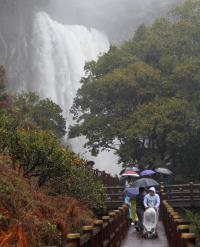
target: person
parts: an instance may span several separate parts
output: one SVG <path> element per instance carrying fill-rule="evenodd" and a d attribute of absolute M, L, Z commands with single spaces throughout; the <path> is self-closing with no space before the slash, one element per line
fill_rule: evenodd
<path fill-rule="evenodd" d="M 170 182 L 170 176 L 166 174 L 163 174 L 163 182 L 164 186 L 168 186 Z"/>
<path fill-rule="evenodd" d="M 136 230 L 140 232 L 141 231 L 143 230 L 143 219 L 145 207 L 144 205 L 145 189 L 143 188 L 139 188 L 139 193 L 136 197 L 136 211 L 138 218 L 138 223 L 136 229 Z"/>
<path fill-rule="evenodd" d="M 133 222 L 136 229 L 137 229 L 138 217 L 136 211 L 136 199 L 135 198 L 131 198 L 131 214 L 132 222 Z"/>
<path fill-rule="evenodd" d="M 137 226 L 138 218 L 136 212 L 136 203 L 135 198 L 130 198 L 130 214 L 131 222 L 134 223 L 135 227 Z M 129 175 L 126 180 L 125 187 L 126 188 L 130 188 L 132 185 L 133 181 L 131 177 Z"/>
<path fill-rule="evenodd" d="M 136 226 L 138 219 L 136 212 L 136 203 L 135 198 L 127 196 L 125 196 L 125 205 L 126 203 L 129 207 L 129 216 L 130 222 L 132 225 L 133 221 L 135 225 Z M 129 175 L 126 180 L 125 186 L 125 190 L 127 188 L 130 188 L 132 184 L 132 179 Z"/>
<path fill-rule="evenodd" d="M 124 202 L 128 207 L 128 214 L 129 224 L 131 224 L 132 220 L 131 204 L 131 200 L 129 196 L 125 196 L 124 201 Z"/>
<path fill-rule="evenodd" d="M 95 162 L 90 160 L 91 161 L 87 161 L 86 165 L 90 168 L 93 169 Z"/>
<path fill-rule="evenodd" d="M 125 182 L 125 188 L 127 188 L 131 187 L 131 186 L 133 182 L 132 183 L 132 178 L 129 176 L 128 176 Z"/>
<path fill-rule="evenodd" d="M 146 209 L 150 208 L 154 208 L 156 211 L 157 212 L 158 212 L 160 205 L 160 198 L 158 194 L 157 195 L 156 191 L 154 187 L 152 187 L 149 189 L 149 193 L 145 195 L 144 200 L 144 205 Z"/>

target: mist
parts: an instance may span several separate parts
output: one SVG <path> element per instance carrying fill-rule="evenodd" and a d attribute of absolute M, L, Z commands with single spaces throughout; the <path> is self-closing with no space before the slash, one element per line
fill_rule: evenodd
<path fill-rule="evenodd" d="M 42 96 L 49 97 L 62 107 L 68 122 L 70 122 L 69 110 L 71 106 L 77 90 L 80 86 L 80 79 L 84 74 L 84 63 L 90 59 L 97 59 L 99 55 L 105 52 L 109 49 L 109 44 L 120 44 L 133 36 L 136 29 L 141 23 L 150 24 L 158 17 L 167 13 L 174 5 L 184 0 L 94 0 L 0 0 L 0 64 L 5 66 L 9 83 L 7 88 L 14 93 L 22 90 L 29 91 L 35 91 Z M 96 158 L 96 164 L 99 169 L 103 169 L 114 174 L 119 171 L 120 167 L 116 167 L 117 157 L 110 153 L 103 152 Z M 83 142 L 78 145 L 74 143 L 73 150 L 78 152 L 83 149 Z"/>
<path fill-rule="evenodd" d="M 28 89 L 27 84 L 31 84 L 33 75 L 30 70 L 30 66 L 32 58 L 31 49 L 30 51 L 32 29 L 35 13 L 42 11 L 46 12 L 55 20 L 65 25 L 82 25 L 89 28 L 91 27 L 104 32 L 107 36 L 111 44 L 120 44 L 133 36 L 136 29 L 142 23 L 150 24 L 152 22 L 158 17 L 165 14 L 176 5 L 175 4 L 183 2 L 183 0 L 98 0 L 14 0 L 0 0 L 0 64 L 3 64 L 6 68 L 9 79 L 11 83 L 11 89 L 16 91 L 20 86 L 21 84 L 25 84 Z"/>
<path fill-rule="evenodd" d="M 51 0 L 48 9 L 49 13 L 56 19 L 61 22 L 69 24 L 79 24 L 84 25 L 89 27 L 93 27 L 103 31 L 107 34 L 111 43 L 121 43 L 125 40 L 129 39 L 133 36 L 134 32 L 140 24 L 144 23 L 149 24 L 153 21 L 159 16 L 164 15 L 174 7 L 174 5 L 183 2 L 183 0 L 115 0 L 55 0 Z"/>

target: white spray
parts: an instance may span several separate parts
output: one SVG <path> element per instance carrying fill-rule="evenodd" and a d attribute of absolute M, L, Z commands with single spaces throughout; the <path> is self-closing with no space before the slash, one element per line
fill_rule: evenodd
<path fill-rule="evenodd" d="M 109 43 L 105 34 L 94 29 L 88 29 L 83 26 L 79 26 L 63 25 L 53 20 L 44 12 L 40 12 L 35 17 L 32 42 L 32 71 L 35 81 L 32 85 L 34 90 L 38 92 L 41 96 L 50 98 L 55 102 L 60 105 L 63 110 L 65 116 L 68 124 L 72 124 L 72 117 L 69 111 L 73 103 L 73 100 L 80 85 L 80 80 L 84 73 L 84 66 L 86 61 L 97 60 L 99 55 L 109 50 Z M 103 152 L 95 161 L 97 167 L 113 173 L 117 173 L 117 158 L 111 153 Z M 91 158 L 89 154 L 83 149 L 83 144 L 85 140 L 83 138 L 71 141 L 72 148 L 75 152 L 84 153 L 85 157 Z"/>

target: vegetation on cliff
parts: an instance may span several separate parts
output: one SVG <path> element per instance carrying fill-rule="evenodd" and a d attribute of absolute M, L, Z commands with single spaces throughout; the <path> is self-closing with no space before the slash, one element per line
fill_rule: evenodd
<path fill-rule="evenodd" d="M 22 246 L 20 247 L 52 245 L 60 246 L 66 238 L 66 233 L 70 231 L 80 231 L 83 224 L 89 224 L 95 216 L 91 211 L 104 207 L 104 188 L 102 183 L 94 178 L 92 170 L 86 165 L 86 161 L 74 153 L 67 147 L 61 145 L 62 138 L 65 133 L 65 120 L 62 115 L 61 108 L 49 99 L 42 99 L 34 93 L 23 93 L 16 95 L 11 95 L 6 92 L 6 77 L 4 68 L 0 65 L 0 167 L 1 171 L 0 176 L 0 246 Z"/>

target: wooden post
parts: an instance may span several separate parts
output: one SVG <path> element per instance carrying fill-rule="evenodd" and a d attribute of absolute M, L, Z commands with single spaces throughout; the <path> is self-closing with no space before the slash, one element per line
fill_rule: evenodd
<path fill-rule="evenodd" d="M 90 247 L 95 247 L 94 242 L 93 233 L 94 227 L 92 226 L 83 226 L 82 229 L 83 233 L 87 233 L 86 234 L 88 233 L 90 235 L 90 239 L 87 246 Z"/>
<path fill-rule="evenodd" d="M 103 234 L 104 241 L 109 241 L 110 235 L 110 216 L 103 216 L 102 218 L 103 222 L 107 223 L 107 227 L 105 229 L 104 227 Z"/>
<path fill-rule="evenodd" d="M 189 233 L 189 225 L 178 225 L 177 228 L 177 247 L 179 246 L 183 247 L 182 237 L 181 239 L 182 232 L 183 233 Z"/>
<path fill-rule="evenodd" d="M 124 237 L 123 236 L 123 228 L 124 214 L 125 209 L 122 207 L 117 208 L 121 211 L 120 217 L 119 228 L 119 242 L 121 243 Z"/>
<path fill-rule="evenodd" d="M 177 247 L 176 241 L 177 239 L 177 225 L 178 225 L 176 221 L 177 219 L 181 219 L 180 215 L 176 212 L 175 212 L 171 214 L 172 216 L 172 226 L 171 224 L 172 230 L 172 237 L 171 235 L 172 241 L 172 247 Z"/>
<path fill-rule="evenodd" d="M 163 213 L 164 207 L 163 209 L 164 205 L 163 202 L 165 202 L 167 198 L 167 195 L 164 191 L 164 189 L 161 189 L 160 192 L 161 205 L 160 209 L 159 218 L 160 221 L 163 217 Z"/>
<path fill-rule="evenodd" d="M 70 243 L 75 243 L 77 247 L 81 246 L 80 245 L 80 234 L 78 233 L 70 233 L 72 234 L 67 234 L 67 242 Z"/>
<path fill-rule="evenodd" d="M 170 214 L 174 213 L 174 211 L 171 207 L 167 207 L 167 213 L 166 211 L 167 219 L 167 227 L 166 225 L 167 232 L 167 236 L 170 244 L 171 246 L 173 239 L 172 241 L 173 230 L 172 226 L 173 224 L 172 215 Z"/>
<path fill-rule="evenodd" d="M 194 186 L 193 182 L 190 182 L 190 201 L 191 205 L 189 206 L 193 207 L 194 205 L 194 198 L 193 194 Z"/>
<path fill-rule="evenodd" d="M 111 219 L 112 223 L 111 221 L 110 231 L 111 229 L 110 240 L 112 247 L 116 247 L 116 230 L 117 226 L 116 221 L 116 213 L 114 212 L 110 212 L 109 215 Z"/>
<path fill-rule="evenodd" d="M 95 220 L 94 223 L 94 225 L 100 228 L 100 231 L 97 238 L 97 247 L 103 247 L 103 240 L 104 242 L 103 235 L 103 220 Z"/>
<path fill-rule="evenodd" d="M 116 210 L 114 210 L 114 212 L 116 216 L 116 223 L 117 221 L 115 233 L 116 233 L 116 243 L 120 243 L 121 241 L 121 239 L 119 235 L 120 233 L 120 224 L 122 220 L 123 222 L 123 217 L 121 217 L 122 212 L 118 209 Z"/>
<path fill-rule="evenodd" d="M 194 233 L 183 233 L 182 235 L 181 233 L 181 238 L 183 243 L 183 247 L 194 247 L 196 243 L 196 237 Z"/>
<path fill-rule="evenodd" d="M 124 204 L 123 207 L 125 211 L 123 215 L 124 226 L 123 227 L 124 235 L 126 235 L 128 231 L 129 227 L 128 211 L 128 206 Z"/>

